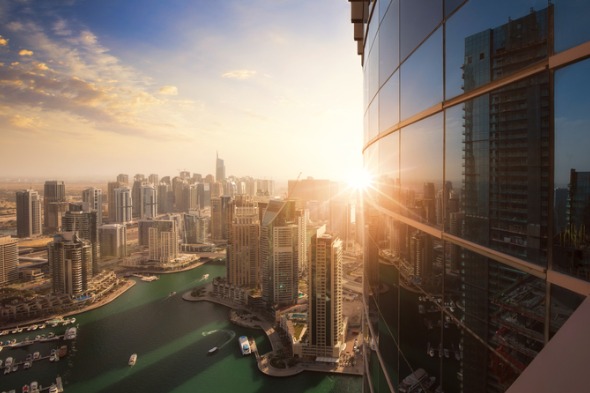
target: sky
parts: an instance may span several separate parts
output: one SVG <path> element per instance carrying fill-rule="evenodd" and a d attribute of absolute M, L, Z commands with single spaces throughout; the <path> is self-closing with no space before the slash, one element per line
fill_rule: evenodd
<path fill-rule="evenodd" d="M 313 177 L 319 179 L 344 180 L 362 167 L 362 70 L 350 21 L 350 3 L 346 0 L 99 0 L 0 0 L 0 178 L 114 179 L 118 173 L 176 175 L 180 170 L 214 175 L 216 154 L 225 161 L 227 175 L 279 180 Z"/>

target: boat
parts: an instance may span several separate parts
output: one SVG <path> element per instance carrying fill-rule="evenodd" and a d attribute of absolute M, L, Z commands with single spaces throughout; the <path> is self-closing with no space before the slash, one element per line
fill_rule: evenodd
<path fill-rule="evenodd" d="M 37 360 L 40 359 L 40 352 L 36 351 L 37 352 L 34 352 L 33 356 L 33 360 Z"/>
<path fill-rule="evenodd" d="M 72 340 L 76 338 L 77 336 L 77 328 L 75 327 L 71 327 L 67 329 L 64 335 L 64 340 Z"/>
<path fill-rule="evenodd" d="M 218 351 L 218 347 L 216 346 L 212 348 L 208 351 L 208 354 L 211 355 Z"/>
<path fill-rule="evenodd" d="M 53 384 L 52 384 L 49 389 L 49 393 L 59 393 L 59 391 L 57 385 Z"/>
<path fill-rule="evenodd" d="M 38 393 L 40 392 L 38 382 L 36 381 L 32 381 L 30 385 L 30 393 Z"/>
<path fill-rule="evenodd" d="M 8 357 L 7 359 L 6 357 L 5 363 L 5 367 L 7 368 L 11 368 L 13 364 L 14 360 L 12 357 Z"/>
<path fill-rule="evenodd" d="M 174 292 L 173 290 L 171 293 L 170 291 L 169 297 L 175 296 L 176 294 L 175 290 Z"/>
<path fill-rule="evenodd" d="M 242 355 L 247 355 L 251 354 L 251 349 L 248 338 L 245 336 L 240 336 L 239 339 L 240 348 L 242 353 Z"/>
<path fill-rule="evenodd" d="M 411 374 L 404 378 L 399 385 L 398 391 L 401 393 L 415 393 L 427 391 L 433 385 L 435 381 L 435 377 L 430 377 L 427 373 L 423 368 L 419 368 Z"/>
<path fill-rule="evenodd" d="M 26 385 L 23 385 L 22 389 L 22 393 L 28 393 L 30 388 L 29 385 L 25 384 Z"/>
<path fill-rule="evenodd" d="M 203 280 L 205 280 L 209 278 L 209 274 L 204 274 L 202 277 Z"/>
<path fill-rule="evenodd" d="M 128 363 L 129 366 L 134 366 L 136 364 L 137 358 L 137 354 L 135 353 L 130 356 Z"/>
<path fill-rule="evenodd" d="M 34 341 L 29 339 L 28 336 L 26 339 L 20 342 L 16 342 L 10 345 L 11 350 L 12 349 L 19 348 L 27 346 L 34 344 Z"/>
<path fill-rule="evenodd" d="M 52 341 L 59 340 L 59 336 L 55 335 L 55 333 L 51 332 L 45 337 L 42 335 L 40 339 L 37 341 L 42 342 L 47 342 Z"/>

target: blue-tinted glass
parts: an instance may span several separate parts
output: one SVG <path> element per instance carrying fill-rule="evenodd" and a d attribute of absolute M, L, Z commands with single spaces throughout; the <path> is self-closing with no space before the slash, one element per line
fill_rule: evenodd
<path fill-rule="evenodd" d="M 400 57 L 402 61 L 442 22 L 442 4 L 441 0 L 400 0 Z"/>
<path fill-rule="evenodd" d="M 400 80 L 401 92 L 401 120 L 405 119 L 413 115 L 442 101 L 443 95 L 442 52 L 442 29 L 439 29 L 401 66 Z"/>
<path fill-rule="evenodd" d="M 547 73 L 542 73 L 466 102 L 463 106 L 464 113 L 463 134 L 463 179 L 462 190 L 463 236 L 467 239 L 517 257 L 541 264 L 546 263 L 548 213 L 546 209 L 549 191 L 549 81 Z M 447 129 L 447 135 L 457 130 Z"/>
<path fill-rule="evenodd" d="M 442 211 L 440 219 L 444 224 L 445 231 L 449 232 L 454 235 L 462 236 L 462 217 L 461 199 L 463 179 L 464 161 L 463 125 L 464 119 L 464 113 L 463 104 L 449 109 L 445 113 L 445 170 L 444 185 L 440 191 L 442 194 Z M 456 264 L 451 265 L 456 268 Z"/>
<path fill-rule="evenodd" d="M 399 77 L 398 73 L 395 73 L 380 90 L 379 97 L 379 127 L 381 133 L 399 122 Z"/>
<path fill-rule="evenodd" d="M 373 100 L 369 107 L 368 112 L 368 123 L 369 135 L 368 133 L 369 140 L 377 136 L 379 129 L 379 96 L 376 96 Z"/>
<path fill-rule="evenodd" d="M 464 3 L 467 1 L 465 0 L 444 0 L 444 14 L 446 19 L 450 14 L 451 14 L 459 7 Z"/>
<path fill-rule="evenodd" d="M 554 214 L 555 234 L 553 267 L 556 269 L 586 280 L 590 280 L 590 254 L 589 250 L 590 240 L 587 234 L 590 227 L 590 156 L 587 151 L 590 144 L 590 99 L 586 93 L 590 87 L 590 59 L 555 71 L 555 119 Z"/>
<path fill-rule="evenodd" d="M 379 19 L 382 20 L 392 0 L 379 0 Z"/>
<path fill-rule="evenodd" d="M 583 43 L 590 40 L 590 23 L 588 23 L 590 16 L 590 2 L 586 0 L 553 0 L 554 7 L 555 39 L 555 52 L 559 52 Z"/>
<path fill-rule="evenodd" d="M 368 57 L 368 62 L 366 66 L 368 70 L 368 100 L 370 103 L 373 99 L 379 88 L 379 36 L 377 36 L 374 41 L 374 44 L 370 53 Z"/>
<path fill-rule="evenodd" d="M 380 62 L 379 68 L 380 78 L 380 86 L 384 83 L 399 65 L 399 21 L 398 0 L 394 0 L 391 5 L 381 24 L 379 32 L 380 40 L 379 38 L 380 44 L 379 48 L 380 52 L 379 58 Z"/>
<path fill-rule="evenodd" d="M 471 0 L 461 7 L 447 22 L 445 27 L 446 41 L 446 64 L 445 99 L 450 98 L 471 90 L 488 82 L 513 73 L 526 66 L 547 57 L 550 20 L 552 13 L 545 0 L 526 0 L 522 1 L 504 0 L 493 1 L 483 0 Z"/>
<path fill-rule="evenodd" d="M 442 171 L 443 157 L 443 133 L 442 114 L 438 114 L 411 125 L 402 129 L 400 145 L 401 163 L 400 169 L 401 187 L 400 203 L 404 210 L 404 215 L 433 226 L 438 225 L 437 221 L 436 202 L 437 191 L 442 185 L 443 175 Z"/>

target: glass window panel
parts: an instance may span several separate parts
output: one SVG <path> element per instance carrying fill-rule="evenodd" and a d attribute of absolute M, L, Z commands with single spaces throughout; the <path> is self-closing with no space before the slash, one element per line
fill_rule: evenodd
<path fill-rule="evenodd" d="M 551 290 L 551 314 L 549 319 L 550 323 L 550 336 L 552 337 L 563 325 L 585 299 L 585 296 L 580 295 L 555 285 L 552 285 Z"/>
<path fill-rule="evenodd" d="M 493 1 L 483 0 L 472 0 L 463 5 L 446 24 L 446 37 L 445 98 L 448 99 L 478 87 L 488 82 L 513 73 L 546 57 L 548 53 L 549 21 L 551 14 L 548 9 L 546 0 L 526 0 L 522 1 L 504 0 Z"/>
<path fill-rule="evenodd" d="M 590 3 L 586 0 L 553 0 L 554 7 L 555 41 L 555 52 L 559 52 L 578 45 L 590 40 L 590 25 L 588 22 L 588 16 L 590 16 Z"/>
<path fill-rule="evenodd" d="M 379 155 L 380 159 L 379 172 L 379 176 L 376 186 L 379 190 L 378 197 L 378 202 L 380 206 L 392 211 L 397 211 L 397 205 L 398 197 L 396 194 L 399 188 L 399 136 L 399 132 L 395 132 L 379 140 Z"/>
<path fill-rule="evenodd" d="M 443 114 L 438 114 L 401 129 L 401 163 L 400 167 L 401 189 L 400 201 L 404 214 L 415 219 L 434 226 L 438 225 L 436 209 L 437 203 L 436 199 L 437 191 L 442 185 L 443 175 L 442 171 L 443 157 Z"/>
<path fill-rule="evenodd" d="M 459 105 L 445 111 L 445 162 L 444 187 L 440 189 L 442 201 L 441 217 L 436 216 L 438 224 L 443 223 L 445 231 L 458 236 L 462 235 L 463 211 L 461 206 L 462 200 L 461 195 L 463 175 L 464 154 L 463 133 L 463 105 Z"/>
<path fill-rule="evenodd" d="M 399 122 L 399 73 L 395 73 L 380 90 L 379 97 L 379 129 L 381 133 Z"/>
<path fill-rule="evenodd" d="M 379 58 L 378 60 L 379 52 L 379 40 L 377 35 L 373 47 L 369 55 L 369 62 L 366 67 L 368 67 L 368 101 L 371 102 L 376 94 L 379 88 Z"/>
<path fill-rule="evenodd" d="M 555 235 L 553 268 L 557 270 L 590 281 L 590 216 L 590 156 L 587 151 L 590 144 L 590 111 L 590 97 L 585 93 L 590 87 L 590 59 L 555 71 L 555 121 L 554 212 Z"/>
<path fill-rule="evenodd" d="M 445 18 L 446 18 L 451 14 L 467 0 L 444 0 L 444 6 Z"/>
<path fill-rule="evenodd" d="M 384 83 L 399 65 L 399 19 L 398 0 L 394 0 L 391 5 L 381 24 L 379 32 L 380 40 L 381 44 L 379 48 L 380 53 L 379 58 L 380 63 L 379 67 L 380 77 L 380 86 Z"/>
<path fill-rule="evenodd" d="M 379 129 L 379 96 L 375 96 L 375 97 L 369 107 L 368 114 L 368 130 L 369 128 L 368 136 L 369 140 L 374 138 L 378 135 Z"/>
<path fill-rule="evenodd" d="M 379 19 L 382 20 L 392 0 L 379 0 Z M 398 0 L 393 0 L 396 1 Z"/>
<path fill-rule="evenodd" d="M 400 0 L 400 57 L 403 61 L 439 24 L 442 20 L 442 9 L 441 0 L 423 0 L 419 1 L 413 0 Z"/>
<path fill-rule="evenodd" d="M 463 123 L 459 119 L 459 111 L 456 107 L 447 112 L 447 177 L 457 176 L 459 165 L 457 161 L 459 135 L 462 134 L 461 149 L 462 178 L 459 214 L 448 215 L 449 223 L 447 230 L 460 232 L 467 239 L 517 257 L 540 264 L 546 264 L 549 182 L 549 94 L 548 73 L 542 73 L 466 102 L 461 106 L 463 111 Z"/>
<path fill-rule="evenodd" d="M 442 101 L 443 95 L 442 54 L 442 31 L 440 28 L 401 66 L 400 82 L 401 90 L 401 120 L 405 119 Z"/>

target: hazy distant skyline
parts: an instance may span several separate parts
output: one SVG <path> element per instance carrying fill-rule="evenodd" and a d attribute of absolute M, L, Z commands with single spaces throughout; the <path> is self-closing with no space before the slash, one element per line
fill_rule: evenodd
<path fill-rule="evenodd" d="M 44 178 L 110 178 L 119 173 L 174 175 L 181 170 L 214 175 L 216 151 L 225 162 L 227 175 L 292 180 L 298 176 L 340 180 L 361 167 L 362 109 L 362 72 L 350 21 L 350 5 L 347 1 L 275 0 L 173 1 L 137 0 L 115 1 L 0 1 L 0 126 L 1 131 L 0 177 Z"/>

